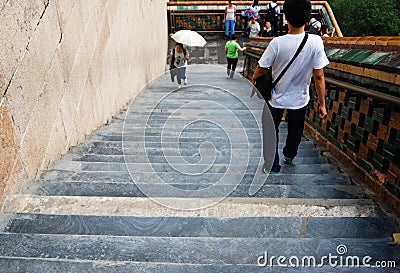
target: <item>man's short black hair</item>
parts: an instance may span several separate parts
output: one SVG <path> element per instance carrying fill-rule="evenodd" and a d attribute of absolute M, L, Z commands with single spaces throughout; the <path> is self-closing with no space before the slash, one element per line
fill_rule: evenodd
<path fill-rule="evenodd" d="M 283 7 L 284 13 L 288 22 L 292 25 L 297 28 L 299 28 L 305 25 L 308 21 L 310 17 L 311 13 L 311 9 L 312 9 L 310 0 L 285 0 L 284 3 Z"/>

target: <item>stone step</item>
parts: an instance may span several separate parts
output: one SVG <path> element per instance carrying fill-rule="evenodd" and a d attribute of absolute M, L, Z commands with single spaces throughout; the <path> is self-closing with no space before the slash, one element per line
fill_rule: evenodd
<path fill-rule="evenodd" d="M 130 146 L 126 146 L 126 148 L 118 147 L 75 147 L 70 150 L 70 153 L 79 154 L 88 154 L 111 155 L 137 155 L 160 156 L 166 155 L 177 156 L 194 156 L 199 155 L 200 151 L 199 147 L 191 147 L 179 149 L 173 148 L 162 148 L 164 149 L 150 147 L 143 149 L 128 148 Z M 217 149 L 213 148 L 202 148 L 201 150 L 205 156 L 227 156 L 240 157 L 244 158 L 249 156 L 252 157 L 260 157 L 261 152 L 261 148 L 257 149 L 250 148 L 250 147 L 241 149 L 241 148 L 230 147 L 226 147 L 222 149 L 218 149 L 218 146 Z M 305 149 L 298 149 L 298 156 L 303 157 L 309 157 L 314 156 L 318 157 L 320 154 L 319 150 L 315 148 Z M 281 149 L 279 152 L 282 153 Z"/>
<path fill-rule="evenodd" d="M 164 122 L 168 120 L 178 121 L 176 122 L 201 121 L 214 120 L 216 116 L 218 117 L 226 114 L 226 111 L 213 111 L 183 110 L 178 113 L 172 112 L 148 112 L 131 112 L 127 115 L 119 118 L 115 117 L 110 120 L 107 124 L 136 124 L 141 127 L 148 122 Z M 252 122 L 256 123 L 261 118 L 255 115 L 259 112 L 245 111 L 241 110 L 239 111 L 234 111 L 233 113 L 237 119 L 246 123 Z M 287 128 L 286 126 L 281 128 Z"/>
<path fill-rule="evenodd" d="M 295 256 L 301 259 L 305 256 L 311 256 L 320 261 L 325 256 L 336 255 L 346 248 L 345 256 L 359 257 L 361 261 L 366 256 L 370 256 L 372 261 L 393 261 L 400 264 L 400 246 L 391 244 L 391 238 L 368 239 L 354 239 L 342 238 L 338 239 L 288 238 L 203 238 L 151 237 L 138 237 L 98 235 L 78 235 L 26 234 L 0 233 L 0 257 L 48 258 L 53 259 L 86 260 L 126 261 L 187 264 L 203 264 L 208 265 L 212 264 L 225 265 L 257 265 L 257 261 L 260 256 L 276 257 L 283 256 L 288 258 Z M 272 265 L 278 265 L 276 259 Z"/>
<path fill-rule="evenodd" d="M 178 139 L 176 136 L 163 136 L 162 138 L 160 133 L 158 136 L 147 136 L 139 135 L 114 134 L 110 135 L 104 134 L 96 134 L 90 137 L 87 141 L 102 142 L 108 142 L 112 141 L 121 143 L 123 141 L 137 142 L 140 141 L 146 141 L 146 145 L 153 145 L 161 143 L 174 143 L 176 142 L 183 143 L 187 142 L 200 144 L 206 141 L 213 141 L 213 143 L 224 143 L 228 142 L 233 143 L 261 143 L 260 135 L 253 134 L 253 136 L 247 135 L 247 142 L 243 142 L 242 138 L 233 136 L 228 138 L 225 136 L 218 136 L 218 135 L 211 137 L 206 136 L 201 137 L 194 133 L 192 134 L 186 134 L 180 135 Z M 310 146 L 310 142 L 300 145 Z"/>
<path fill-rule="evenodd" d="M 119 135 L 123 134 L 125 136 L 147 136 L 159 136 L 163 135 L 163 137 L 173 136 L 181 135 L 191 137 L 206 137 L 210 138 L 215 137 L 223 137 L 227 138 L 228 132 L 224 131 L 220 128 L 215 129 L 213 128 L 189 128 L 181 127 L 167 130 L 166 127 L 145 127 L 141 128 L 135 127 L 125 127 L 122 125 L 118 126 L 107 126 L 103 127 L 96 132 L 95 135 Z M 234 139 L 242 136 L 239 134 L 244 134 L 250 139 L 256 138 L 256 136 L 259 140 L 262 133 L 260 128 L 229 128 L 229 137 Z M 281 137 L 286 136 L 286 131 L 279 131 Z"/>
<path fill-rule="evenodd" d="M 11 213 L 67 214 L 117 216 L 170 217 L 377 217 L 381 212 L 371 199 L 309 199 L 287 198 L 242 198 L 238 197 L 230 198 L 161 198 L 97 197 L 75 196 L 40 196 L 28 195 L 10 195 L 5 199 L 2 212 Z"/>
<path fill-rule="evenodd" d="M 94 141 L 83 143 L 76 147 L 87 149 L 113 149 L 120 150 L 122 149 L 130 151 L 138 150 L 139 151 L 146 149 L 176 149 L 178 154 L 180 150 L 188 150 L 195 149 L 199 150 L 200 145 L 203 145 L 210 141 L 206 140 L 202 142 L 188 142 L 180 141 L 176 139 L 178 141 L 170 142 L 151 142 L 145 141 L 141 143 L 137 141 L 128 141 L 120 142 L 104 141 L 98 142 Z M 254 149 L 261 150 L 262 148 L 261 143 L 255 143 L 251 142 L 243 143 L 230 143 L 228 139 L 225 141 L 213 141 L 211 145 L 206 145 L 201 148 L 203 149 L 212 151 L 216 149 L 220 151 L 227 150 L 239 150 Z M 305 148 L 315 149 L 315 147 L 302 145 L 303 150 Z"/>
<path fill-rule="evenodd" d="M 146 163 L 150 162 L 155 163 L 166 163 L 167 159 L 163 156 L 137 155 L 139 156 L 121 155 L 109 155 L 87 154 L 73 154 L 71 153 L 63 156 L 62 161 L 76 161 L 83 162 L 106 163 L 123 163 L 128 162 L 132 164 L 137 163 Z M 328 163 L 327 159 L 323 157 L 310 155 L 309 157 L 305 156 L 299 156 L 295 158 L 293 164 L 323 164 Z M 200 154 L 195 156 L 169 156 L 167 161 L 172 163 L 181 162 L 184 160 L 190 164 L 191 163 L 193 164 L 198 162 L 202 158 L 208 160 L 207 156 L 200 157 Z M 215 160 L 215 164 L 228 164 L 231 160 L 230 158 L 216 157 Z M 260 162 L 261 158 L 259 157 L 249 157 L 250 162 Z M 238 160 L 247 161 L 246 157 L 241 158 L 235 158 Z M 209 157 L 213 159 L 215 157 Z"/>
<path fill-rule="evenodd" d="M 170 273 L 212 273 L 219 272 L 240 273 L 244 272 L 249 273 L 269 272 L 282 273 L 319 273 L 323 272 L 338 273 L 350 272 L 349 270 L 342 268 L 327 266 L 315 268 L 305 267 L 292 268 L 275 266 L 273 267 L 260 267 L 256 265 L 224 265 L 220 264 L 216 265 L 188 264 L 171 263 L 137 262 L 124 261 L 122 262 L 102 260 L 91 261 L 71 260 L 58 258 L 54 259 L 48 258 L 26 258 L 20 257 L 16 258 L 6 257 L 0 257 L 0 266 L 3 273 L 15 273 L 17 268 L 22 272 L 65 272 L 106 273 L 135 272 Z M 398 273 L 398 269 L 383 268 L 355 268 L 351 267 L 351 273 Z"/>
<path fill-rule="evenodd" d="M 263 176 L 245 175 L 240 185 L 249 185 L 253 183 L 269 185 L 287 185 L 310 186 L 339 185 L 351 185 L 351 181 L 347 174 L 342 173 L 336 174 L 324 174 L 320 175 L 314 174 L 284 174 L 280 173 L 275 175 Z M 119 184 L 126 184 L 128 188 L 131 184 L 142 184 L 137 181 L 135 182 L 131 179 L 124 181 L 109 181 L 100 178 L 97 180 L 77 181 L 69 180 L 53 180 L 55 179 L 39 180 L 29 184 L 34 185 L 49 183 L 60 183 L 64 182 L 69 183 L 76 183 L 80 182 L 85 183 L 101 183 L 112 184 L 115 188 Z M 203 183 L 195 183 L 192 181 L 182 181 L 180 182 L 176 180 L 168 184 L 183 187 L 187 184 L 187 187 L 200 187 L 203 185 L 211 185 L 206 181 L 200 181 Z M 151 182 L 145 181 L 142 183 L 148 184 Z"/>
<path fill-rule="evenodd" d="M 47 181 L 38 183 L 26 190 L 26 193 L 34 193 L 39 195 L 54 196 L 96 196 L 119 197 L 144 197 L 148 196 L 155 197 L 205 198 L 222 197 L 226 196 L 233 197 L 241 197 L 282 198 L 309 198 L 352 199 L 361 199 L 367 197 L 360 188 L 355 186 L 328 186 L 306 185 L 295 186 L 277 185 L 263 185 L 254 195 L 249 193 L 249 185 L 211 185 L 189 184 L 148 184 L 116 183 L 76 182 L 51 182 Z"/>
<path fill-rule="evenodd" d="M 52 165 L 52 170 L 76 171 L 74 172 L 85 171 L 127 171 L 128 169 L 132 172 L 149 172 L 148 166 L 149 162 L 143 161 L 143 163 L 133 162 L 133 163 L 128 160 L 124 163 L 102 162 L 90 162 L 76 161 L 60 160 Z M 164 158 L 164 162 L 156 163 L 158 162 L 151 162 L 152 172 L 171 172 L 171 167 L 190 173 L 197 173 L 206 169 L 208 173 L 223 173 L 227 171 L 229 167 L 237 168 L 239 169 L 242 165 L 219 162 L 214 162 L 212 157 L 208 159 L 202 158 L 205 162 L 197 164 L 197 163 L 193 158 L 185 164 L 182 164 L 183 160 L 179 157 L 175 157 L 172 161 L 168 158 Z M 307 157 L 305 158 L 296 158 L 296 165 L 315 165 L 328 164 L 325 158 L 321 158 Z M 249 160 L 247 167 L 247 172 L 255 172 L 259 166 L 259 162 L 256 160 Z M 211 162 L 211 164 L 206 164 L 206 162 Z"/>
<path fill-rule="evenodd" d="M 206 173 L 198 174 L 194 172 L 188 173 L 177 172 L 171 169 L 171 172 L 163 172 L 155 173 L 151 164 L 148 164 L 147 171 L 140 170 L 139 172 L 135 172 L 134 168 L 130 168 L 129 171 L 81 171 L 77 172 L 73 171 L 55 170 L 44 171 L 41 176 L 41 180 L 53 180 L 76 181 L 96 181 L 121 182 L 134 181 L 137 183 L 154 183 L 160 179 L 167 183 L 188 183 L 189 181 L 199 183 L 215 183 L 222 179 L 224 175 L 229 175 L 231 179 L 235 179 L 238 185 L 242 181 L 245 174 L 254 175 L 256 171 L 247 172 L 242 167 L 242 170 L 234 170 L 229 172 L 219 173 Z M 313 174 L 317 175 L 328 174 L 334 174 L 339 173 L 336 166 L 329 164 L 317 164 L 315 165 L 285 165 L 280 172 L 282 174 Z M 256 175 L 260 175 L 266 178 L 266 175 L 261 173 L 260 169 Z"/>
<path fill-rule="evenodd" d="M 171 138 L 151 137 L 147 138 L 140 137 L 136 140 L 126 140 L 124 136 L 123 142 L 121 139 L 117 141 L 108 140 L 104 140 L 105 136 L 100 136 L 102 140 L 91 139 L 88 141 L 80 143 L 77 147 L 96 148 L 119 148 L 142 149 L 143 147 L 150 148 L 186 148 L 197 147 L 206 142 L 212 142 L 217 149 L 231 148 L 235 149 L 246 149 L 250 148 L 255 149 L 262 149 L 262 144 L 255 141 L 239 142 L 234 142 L 227 138 L 223 139 L 213 138 L 214 139 L 200 138 Z M 299 144 L 299 149 L 316 149 L 315 145 L 309 141 L 304 141 Z M 286 141 L 282 141 L 278 143 L 278 148 L 283 148 Z M 111 139 L 115 138 L 115 136 L 107 136 Z M 139 143 L 140 139 L 143 143 Z"/>
<path fill-rule="evenodd" d="M 140 217 L 118 216 L 96 216 L 32 214 L 17 213 L 4 216 L 9 219 L 3 231 L 7 233 L 52 234 L 79 235 L 139 236 L 158 237 L 211 237 L 218 238 L 222 237 L 243 238 L 369 238 L 373 239 L 380 238 L 388 238 L 398 231 L 398 227 L 394 218 L 390 217 L 311 217 L 307 218 L 297 217 L 249 217 L 227 218 L 195 217 Z"/>

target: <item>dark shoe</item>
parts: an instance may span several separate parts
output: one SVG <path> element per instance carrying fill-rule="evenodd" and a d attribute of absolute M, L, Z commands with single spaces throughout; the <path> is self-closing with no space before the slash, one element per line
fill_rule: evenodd
<path fill-rule="evenodd" d="M 277 174 L 281 171 L 279 170 L 272 170 L 270 171 L 266 170 L 265 166 L 263 166 L 262 170 L 264 174 Z"/>
<path fill-rule="evenodd" d="M 284 163 L 286 164 L 290 164 L 291 165 L 293 161 L 293 158 L 288 157 L 284 156 Z"/>

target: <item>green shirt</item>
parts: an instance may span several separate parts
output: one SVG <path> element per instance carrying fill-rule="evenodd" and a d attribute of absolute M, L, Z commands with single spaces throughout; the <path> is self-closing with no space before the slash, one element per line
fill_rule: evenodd
<path fill-rule="evenodd" d="M 231 40 L 226 43 L 225 47 L 227 50 L 227 56 L 228 58 L 232 58 L 234 59 L 238 58 L 238 54 L 239 44 L 235 41 L 234 41 Z"/>

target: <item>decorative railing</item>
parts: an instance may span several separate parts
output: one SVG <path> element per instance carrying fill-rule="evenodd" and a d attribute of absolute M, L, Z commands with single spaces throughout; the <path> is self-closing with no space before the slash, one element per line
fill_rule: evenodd
<path fill-rule="evenodd" d="M 400 212 L 400 51 L 400 37 L 356 37 L 352 38 L 331 38 L 325 39 L 326 52 L 331 64 L 325 69 L 327 92 L 327 102 L 328 118 L 321 120 L 318 115 L 318 104 L 315 88 L 311 86 L 311 98 L 306 119 L 307 123 L 306 130 L 314 136 L 327 150 L 340 157 L 340 161 L 346 160 L 352 164 L 357 172 L 368 185 L 394 208 Z M 243 74 L 247 79 L 251 77 L 259 59 L 268 44 L 268 40 L 257 39 L 247 44 L 247 52 L 245 52 L 245 66 Z"/>
<path fill-rule="evenodd" d="M 171 33 L 183 29 L 187 29 L 199 31 L 214 32 L 220 32 L 224 30 L 223 17 L 224 19 L 224 10 L 227 4 L 227 1 L 170 1 L 167 3 L 168 11 L 168 16 L 169 32 Z M 342 35 L 340 28 L 327 1 L 311 1 L 313 6 L 313 13 L 318 13 L 322 16 L 323 20 L 330 28 L 335 27 L 337 36 L 341 37 Z M 234 1 L 237 8 L 237 30 L 239 31 L 244 28 L 244 21 L 241 15 L 241 11 L 248 9 L 252 3 L 252 1 Z M 273 1 L 258 1 L 261 8 L 260 14 L 263 19 L 266 14 L 266 6 Z M 281 13 L 279 17 L 280 21 L 279 24 L 281 29 L 283 29 L 283 14 Z M 282 8 L 284 1 L 277 1 L 277 3 Z"/>

